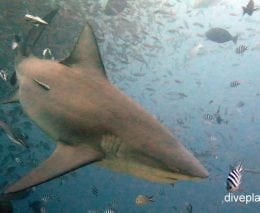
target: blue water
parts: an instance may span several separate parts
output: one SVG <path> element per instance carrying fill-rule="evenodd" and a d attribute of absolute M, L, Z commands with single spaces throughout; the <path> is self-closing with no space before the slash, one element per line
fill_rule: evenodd
<path fill-rule="evenodd" d="M 60 11 L 37 45 L 35 55 L 41 56 L 41 51 L 47 47 L 51 49 L 56 59 L 65 58 L 70 52 L 81 28 L 86 20 L 93 26 L 109 80 L 126 94 L 138 102 L 154 115 L 176 135 L 188 149 L 190 149 L 209 171 L 210 177 L 200 181 L 180 181 L 173 186 L 153 183 L 130 176 L 116 173 L 94 165 L 86 166 L 66 175 L 36 187 L 30 195 L 23 199 L 13 201 L 15 212 L 32 212 L 28 203 L 41 199 L 46 196 L 53 197 L 44 203 L 46 212 L 74 212 L 85 213 L 89 211 L 100 212 L 112 206 L 119 212 L 127 213 L 138 212 L 188 212 L 188 204 L 192 205 L 192 212 L 256 212 L 260 212 L 259 202 L 246 204 L 237 202 L 227 203 L 223 202 L 226 193 L 225 184 L 230 165 L 234 166 L 241 160 L 245 168 L 260 170 L 260 136 L 259 132 L 260 126 L 260 79 L 259 75 L 260 59 L 260 12 L 256 11 L 252 16 L 242 15 L 241 5 L 246 5 L 248 1 L 236 0 L 222 1 L 208 7 L 192 8 L 193 2 L 168 0 L 131 0 L 117 4 L 113 1 L 72 1 L 10 1 L 5 0 L 0 3 L 2 9 L 1 20 L 1 69 L 5 69 L 10 76 L 14 69 L 13 53 L 10 47 L 14 34 L 23 32 L 28 26 L 23 19 L 27 9 L 32 13 L 42 17 L 52 8 L 59 5 Z M 0 134 L 0 190 L 9 182 L 13 182 L 33 168 L 53 151 L 55 146 L 51 139 L 45 134 L 23 114 L 19 104 L 0 106 L 0 118 L 6 120 L 14 128 L 19 129 L 28 136 L 29 151 L 11 143 L 5 134 Z M 221 27 L 228 30 L 233 35 L 240 34 L 236 45 L 231 42 L 219 44 L 206 40 L 204 33 L 212 27 Z M 241 190 L 235 195 L 260 194 L 259 174 L 244 173 Z M 138 194 L 153 195 L 155 202 L 140 207 L 135 204 L 135 199 Z M 205 120 L 204 114 L 215 114 L 220 106 L 220 116 L 227 122 L 218 123 Z M 6 82 L 0 79 L 1 96 L 6 96 L 13 88 Z M 243 55 L 235 54 L 235 48 L 243 44 L 249 47 Z M 242 83 L 237 87 L 229 87 L 232 80 Z M 195 53 L 193 48 L 199 44 L 203 45 L 201 49 Z M 112 13 L 106 6 L 110 4 L 114 9 Z M 238 107 L 240 101 L 244 101 L 244 106 Z M 97 188 L 97 194 L 93 193 L 93 187 Z"/>

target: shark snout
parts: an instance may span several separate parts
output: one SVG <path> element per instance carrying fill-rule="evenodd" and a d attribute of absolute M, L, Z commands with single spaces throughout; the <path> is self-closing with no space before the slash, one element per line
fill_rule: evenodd
<path fill-rule="evenodd" d="M 197 161 L 193 160 L 188 166 L 188 170 L 185 171 L 185 170 L 182 172 L 186 173 L 191 176 L 196 177 L 202 178 L 206 178 L 210 175 L 209 174 L 205 167 L 194 157 L 196 160 Z"/>
<path fill-rule="evenodd" d="M 209 174 L 207 170 L 200 162 L 197 158 L 195 158 L 193 154 L 184 148 L 180 150 L 179 150 L 178 154 L 177 163 L 176 161 L 177 169 L 182 173 L 193 177 L 206 178 L 210 175 Z"/>
<path fill-rule="evenodd" d="M 165 148 L 165 154 L 161 160 L 165 163 L 166 163 L 168 167 L 172 172 L 176 172 L 193 177 L 204 178 L 208 177 L 210 175 L 209 174 L 207 170 L 194 155 L 183 146 L 179 145 L 180 146 L 171 149 L 167 148 L 167 152 Z"/>

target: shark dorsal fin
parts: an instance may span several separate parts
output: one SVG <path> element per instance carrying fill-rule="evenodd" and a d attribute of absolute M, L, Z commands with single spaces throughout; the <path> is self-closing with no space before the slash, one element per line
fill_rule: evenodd
<path fill-rule="evenodd" d="M 68 66 L 74 66 L 83 68 L 89 71 L 90 72 L 94 70 L 95 74 L 99 74 L 103 76 L 104 77 L 106 77 L 106 73 L 103 64 L 99 50 L 97 44 L 93 31 L 89 24 L 87 24 L 82 31 L 72 52 L 69 57 L 62 61 L 61 63 Z"/>

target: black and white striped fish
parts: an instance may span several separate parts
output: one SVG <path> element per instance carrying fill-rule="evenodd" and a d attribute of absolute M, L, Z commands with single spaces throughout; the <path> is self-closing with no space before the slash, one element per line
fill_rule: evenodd
<path fill-rule="evenodd" d="M 203 115 L 204 120 L 212 121 L 215 120 L 215 116 L 211 114 L 207 114 L 209 113 Z"/>
<path fill-rule="evenodd" d="M 111 208 L 105 209 L 103 213 L 117 213 L 117 212 L 114 208 L 110 207 Z"/>
<path fill-rule="evenodd" d="M 235 80 L 235 81 L 230 82 L 230 87 L 236 87 L 240 85 L 241 83 L 240 82 Z"/>
<path fill-rule="evenodd" d="M 245 45 L 240 45 L 240 46 L 236 48 L 235 52 L 238 54 L 243 54 L 247 49 L 248 51 L 248 47 Z"/>
<path fill-rule="evenodd" d="M 242 172 L 244 171 L 241 161 L 240 164 L 233 169 L 229 174 L 227 178 L 226 187 L 226 189 L 230 192 L 234 192 L 238 190 L 241 183 L 242 176 Z"/>

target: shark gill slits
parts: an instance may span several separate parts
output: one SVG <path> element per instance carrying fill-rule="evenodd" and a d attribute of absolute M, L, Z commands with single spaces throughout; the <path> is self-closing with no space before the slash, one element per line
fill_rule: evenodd
<path fill-rule="evenodd" d="M 102 136 L 101 147 L 102 149 L 106 154 L 107 155 L 111 157 L 116 155 L 120 147 L 121 143 L 120 139 L 117 137 L 113 135 L 104 135 Z"/>

